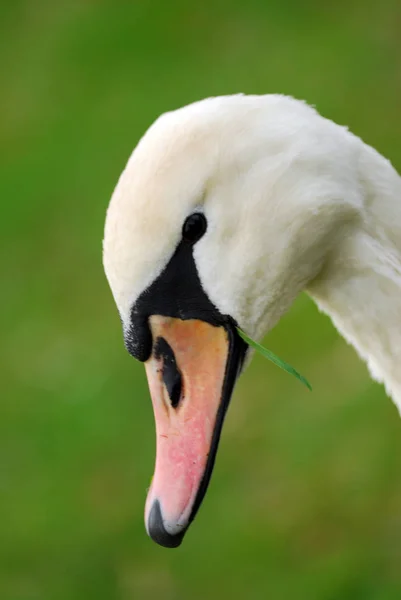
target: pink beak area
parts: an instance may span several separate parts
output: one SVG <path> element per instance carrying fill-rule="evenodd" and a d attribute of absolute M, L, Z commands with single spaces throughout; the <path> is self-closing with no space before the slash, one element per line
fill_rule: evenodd
<path fill-rule="evenodd" d="M 147 531 L 154 541 L 166 547 L 177 547 L 181 542 L 186 529 L 193 519 L 206 491 L 214 461 L 220 431 L 226 407 L 222 401 L 230 346 L 229 334 L 223 326 L 217 327 L 200 320 L 188 320 L 159 316 L 151 316 L 149 322 L 154 342 L 151 356 L 145 364 L 154 411 L 157 437 L 155 471 L 147 498 L 145 512 L 145 520 Z"/>

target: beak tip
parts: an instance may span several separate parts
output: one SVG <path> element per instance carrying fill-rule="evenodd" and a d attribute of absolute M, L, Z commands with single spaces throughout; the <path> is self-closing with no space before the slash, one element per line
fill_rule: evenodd
<path fill-rule="evenodd" d="M 155 499 L 148 516 L 147 523 L 147 531 L 152 540 L 163 547 L 170 548 L 175 548 L 181 545 L 185 533 L 185 529 L 174 535 L 171 534 L 165 529 L 162 516 L 159 499 Z"/>

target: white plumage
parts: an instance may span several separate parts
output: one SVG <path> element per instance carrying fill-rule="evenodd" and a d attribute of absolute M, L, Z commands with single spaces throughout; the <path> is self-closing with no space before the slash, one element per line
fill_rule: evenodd
<path fill-rule="evenodd" d="M 115 190 L 107 214 L 104 242 L 104 267 L 124 326 L 129 327 L 130 308 L 138 297 L 155 279 L 170 259 L 180 239 L 182 225 L 186 217 L 196 210 L 204 211 L 208 221 L 207 232 L 194 249 L 195 262 L 203 288 L 222 313 L 231 315 L 249 335 L 259 339 L 273 327 L 301 290 L 305 289 L 323 311 L 329 314 L 337 328 L 367 362 L 373 378 L 385 383 L 386 389 L 401 410 L 401 179 L 389 161 L 344 128 L 324 118 L 303 102 L 277 95 L 255 96 L 235 95 L 204 100 L 161 116 L 148 130 L 132 154 Z"/>

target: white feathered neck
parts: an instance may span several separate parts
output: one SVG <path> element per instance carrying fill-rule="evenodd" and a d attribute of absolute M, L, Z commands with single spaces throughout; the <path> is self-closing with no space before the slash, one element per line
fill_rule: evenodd
<path fill-rule="evenodd" d="M 104 265 L 124 326 L 129 327 L 131 305 L 165 267 L 180 239 L 182 223 L 193 210 L 205 211 L 209 230 L 196 246 L 194 255 L 201 282 L 209 297 L 222 313 L 231 315 L 245 331 L 258 339 L 271 329 L 302 289 L 306 289 L 322 309 L 330 315 L 337 328 L 367 362 L 374 378 L 385 383 L 388 392 L 401 407 L 401 179 L 388 161 L 345 129 L 323 118 L 302 102 L 281 96 L 245 96 L 240 95 L 205 100 L 164 115 L 153 124 L 134 151 L 112 197 L 106 220 L 104 244 Z"/>

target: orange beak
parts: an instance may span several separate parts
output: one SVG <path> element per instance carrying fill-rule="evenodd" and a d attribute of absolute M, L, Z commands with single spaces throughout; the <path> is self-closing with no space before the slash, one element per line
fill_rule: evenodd
<path fill-rule="evenodd" d="M 147 531 L 154 541 L 166 547 L 175 547 L 180 544 L 188 526 L 195 516 L 207 489 L 213 467 L 223 421 L 235 381 L 241 367 L 244 349 L 239 352 L 234 350 L 234 335 L 232 330 L 223 326 L 217 327 L 200 320 L 184 320 L 160 316 L 150 316 L 149 323 L 153 340 L 152 354 L 145 364 L 154 411 L 156 427 L 156 461 L 154 474 L 146 502 L 145 517 Z"/>

